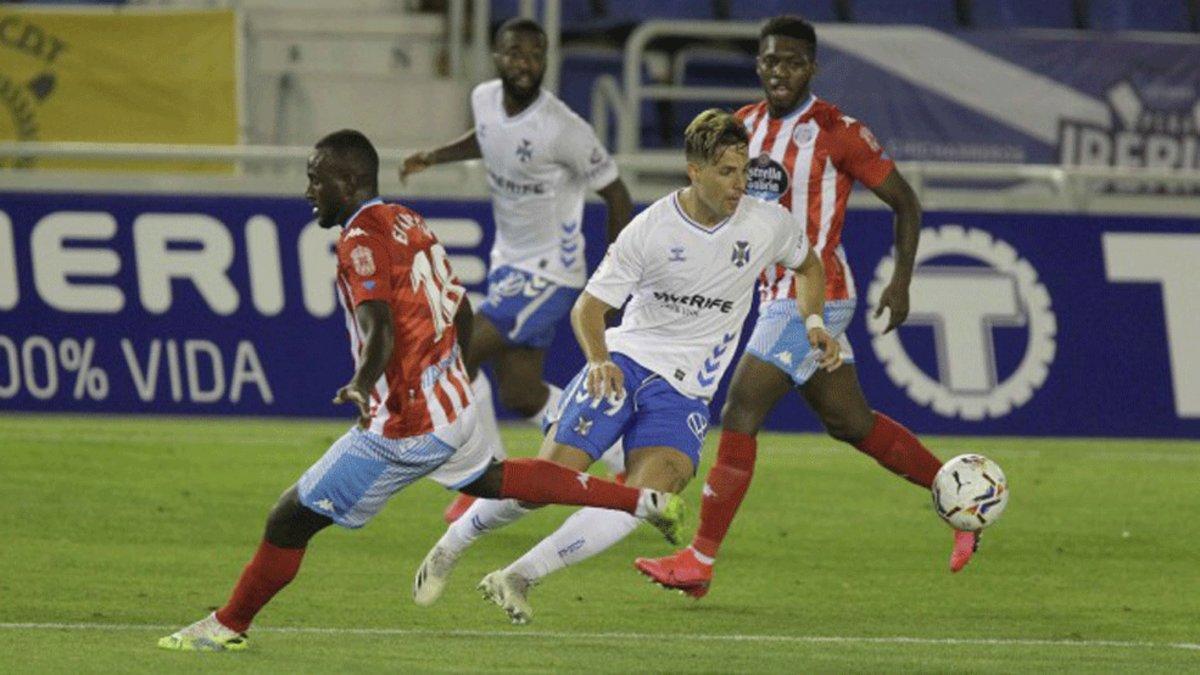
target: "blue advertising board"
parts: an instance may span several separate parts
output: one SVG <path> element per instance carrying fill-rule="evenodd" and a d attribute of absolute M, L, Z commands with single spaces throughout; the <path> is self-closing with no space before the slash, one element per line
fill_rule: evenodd
<path fill-rule="evenodd" d="M 316 227 L 307 204 L 297 197 L 0 193 L 0 410 L 122 413 L 350 416 L 329 401 L 352 372 L 343 316 L 333 290 L 332 232 Z M 999 213 L 926 212 L 909 320 L 900 330 L 884 336 L 867 317 L 890 272 L 891 220 L 887 211 L 852 211 L 847 218 L 846 247 L 862 303 L 849 332 L 861 381 L 871 403 L 921 433 L 1013 435 L 1200 437 L 1200 230 L 1200 219 Z M 425 215 L 444 242 L 458 273 L 472 291 L 481 293 L 492 228 L 491 205 L 485 201 L 418 200 L 409 204 Z M 567 325 L 562 325 L 547 360 L 547 379 L 563 385 L 583 363 Z M 767 422 L 775 429 L 818 430 L 817 422 L 796 396 L 784 401 Z M 592 205 L 586 215 L 589 263 L 593 268 L 603 251 L 602 208 Z"/>

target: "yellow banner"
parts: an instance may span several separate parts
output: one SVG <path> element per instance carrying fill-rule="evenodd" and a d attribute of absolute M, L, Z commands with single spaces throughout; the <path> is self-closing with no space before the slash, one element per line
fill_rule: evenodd
<path fill-rule="evenodd" d="M 235 14 L 229 10 L 193 12 L 137 12 L 35 11 L 0 6 L 0 140 L 67 141 L 228 145 L 238 143 L 237 47 Z M 29 158 L 0 157 L 0 167 L 125 167 L 126 163 L 69 161 Z M 164 169 L 167 163 L 138 163 L 138 169 Z M 216 169 L 212 163 L 188 165 L 194 169 Z M 168 168 L 182 168 L 178 162 Z"/>

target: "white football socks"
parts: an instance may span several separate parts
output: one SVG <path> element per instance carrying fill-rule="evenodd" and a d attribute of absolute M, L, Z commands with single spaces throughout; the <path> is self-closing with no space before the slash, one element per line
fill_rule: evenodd
<path fill-rule="evenodd" d="M 491 384 L 487 376 L 481 370 L 471 382 L 471 387 L 474 399 L 474 404 L 477 408 L 476 417 L 479 428 L 483 435 L 487 439 L 494 458 L 498 461 L 503 461 L 507 456 L 499 430 L 493 401 Z"/>
<path fill-rule="evenodd" d="M 493 500 L 489 499 L 477 499 L 460 518 L 450 525 L 438 543 L 456 555 L 461 553 L 483 535 L 512 523 L 533 510 L 520 505 L 519 501 L 512 499 Z"/>
<path fill-rule="evenodd" d="M 557 409 L 562 395 L 562 389 L 551 383 L 547 382 L 543 382 L 548 389 L 548 395 L 545 403 L 539 411 L 526 419 L 527 422 L 541 429 L 543 421 L 547 414 Z"/>
<path fill-rule="evenodd" d="M 508 567 L 507 571 L 516 573 L 532 582 L 536 582 L 550 573 L 585 560 L 609 548 L 624 538 L 636 528 L 639 522 L 638 518 L 623 512 L 598 508 L 583 508 L 571 515 L 559 529 L 544 539 Z"/>

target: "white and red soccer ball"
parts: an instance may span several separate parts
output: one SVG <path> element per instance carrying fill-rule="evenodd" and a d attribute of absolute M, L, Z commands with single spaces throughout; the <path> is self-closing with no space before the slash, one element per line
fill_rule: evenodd
<path fill-rule="evenodd" d="M 994 461 L 977 454 L 964 454 L 951 459 L 944 464 L 935 476 L 932 487 L 933 505 L 939 516 L 957 530 L 979 531 L 992 524 L 1001 516 L 1008 502 L 1009 492 L 1004 473 Z"/>

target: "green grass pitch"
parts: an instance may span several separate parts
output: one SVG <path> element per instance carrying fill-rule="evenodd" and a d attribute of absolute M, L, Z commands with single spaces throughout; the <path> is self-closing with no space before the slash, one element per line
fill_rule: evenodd
<path fill-rule="evenodd" d="M 697 602 L 649 585 L 632 569 L 632 558 L 671 551 L 652 529 L 644 527 L 603 555 L 550 577 L 533 591 L 534 623 L 517 628 L 473 591 L 483 574 L 509 563 L 560 523 L 570 510 L 547 508 L 481 542 L 465 556 L 440 604 L 420 609 L 410 601 L 411 574 L 443 529 L 439 514 L 451 495 L 428 481 L 400 494 L 362 531 L 327 530 L 313 541 L 298 579 L 263 611 L 251 632 L 251 650 L 236 654 L 186 654 L 158 651 L 155 639 L 221 605 L 259 538 L 265 515 L 276 498 L 347 426 L 337 422 L 32 416 L 4 414 L 0 427 L 0 672 L 569 672 L 853 672 L 1200 671 L 1200 496 L 1200 442 L 927 438 L 943 459 L 967 450 L 985 453 L 1004 466 L 1013 493 L 1007 512 L 963 574 L 948 574 L 951 533 L 933 514 L 927 493 L 885 472 L 852 449 L 816 435 L 764 434 L 755 481 L 721 556 L 712 592 Z M 539 440 L 532 429 L 509 427 L 504 437 L 513 455 L 530 454 Z M 686 491 L 694 525 L 701 479 Z M 711 461 L 715 432 L 705 453 Z"/>

